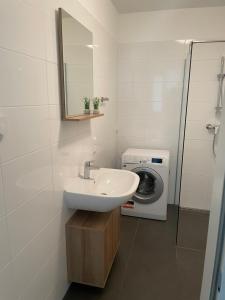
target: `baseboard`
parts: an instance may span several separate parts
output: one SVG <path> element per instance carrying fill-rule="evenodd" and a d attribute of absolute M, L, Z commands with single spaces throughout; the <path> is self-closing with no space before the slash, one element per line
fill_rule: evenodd
<path fill-rule="evenodd" d="M 209 215 L 210 213 L 210 211 L 209 210 L 199 209 L 194 208 L 180 207 L 179 209 L 183 212 L 196 214 L 200 214 Z"/>

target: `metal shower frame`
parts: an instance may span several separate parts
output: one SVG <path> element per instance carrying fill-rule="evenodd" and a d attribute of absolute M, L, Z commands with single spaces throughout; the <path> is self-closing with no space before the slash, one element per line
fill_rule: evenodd
<path fill-rule="evenodd" d="M 182 178 L 183 156 L 184 144 L 185 138 L 186 124 L 187 110 L 189 94 L 190 77 L 191 73 L 192 56 L 193 46 L 194 44 L 203 43 L 225 43 L 225 40 L 194 40 L 190 42 L 187 57 L 187 59 L 185 59 L 184 74 L 183 81 L 182 102 L 181 111 L 180 123 L 179 136 L 178 146 L 177 163 L 176 178 L 175 197 L 175 203 L 176 205 L 180 205 L 180 198 L 181 182 Z"/>
<path fill-rule="evenodd" d="M 175 203 L 180 206 L 180 197 L 182 177 L 183 165 L 184 142 L 185 140 L 186 127 L 187 111 L 189 94 L 190 80 L 192 59 L 193 45 L 203 43 L 225 43 L 225 40 L 192 40 L 189 45 L 189 49 L 185 63 L 183 83 L 182 101 L 180 122 L 179 137 L 178 151 L 177 158 L 176 184 L 175 191 Z M 223 219 L 225 218 L 225 204 L 224 202 L 223 207 L 221 214 L 221 221 L 220 228 L 218 236 L 217 245 L 217 251 L 218 257 L 215 262 L 213 274 L 213 278 L 212 283 L 210 289 L 210 300 L 214 300 L 215 298 L 218 276 L 218 270 L 219 266 L 220 252 L 223 245 L 223 231 L 224 223 Z M 179 210 L 178 208 L 177 231 L 178 236 L 179 214 Z"/>

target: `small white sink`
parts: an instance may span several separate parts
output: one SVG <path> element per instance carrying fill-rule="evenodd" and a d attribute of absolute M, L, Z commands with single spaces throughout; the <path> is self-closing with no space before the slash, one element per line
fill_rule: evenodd
<path fill-rule="evenodd" d="M 65 185 L 64 194 L 65 200 L 68 207 L 72 209 L 78 209 L 94 211 L 103 212 L 109 211 L 115 208 L 128 201 L 132 197 L 136 190 L 138 186 L 139 182 L 139 176 L 132 172 L 124 170 L 102 168 L 100 169 L 91 171 L 91 175 L 90 177 L 94 180 L 88 179 L 84 179 L 80 177 L 72 178 L 68 179 Z"/>

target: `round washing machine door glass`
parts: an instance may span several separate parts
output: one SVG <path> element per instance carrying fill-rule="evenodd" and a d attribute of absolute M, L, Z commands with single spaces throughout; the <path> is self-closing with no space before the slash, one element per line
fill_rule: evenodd
<path fill-rule="evenodd" d="M 135 194 L 133 197 L 133 200 L 139 203 L 144 204 L 150 204 L 156 202 L 161 196 L 163 192 L 164 186 L 163 181 L 160 175 L 154 170 L 150 168 L 144 167 L 139 167 L 132 170 L 134 172 L 140 177 L 140 182 Z"/>

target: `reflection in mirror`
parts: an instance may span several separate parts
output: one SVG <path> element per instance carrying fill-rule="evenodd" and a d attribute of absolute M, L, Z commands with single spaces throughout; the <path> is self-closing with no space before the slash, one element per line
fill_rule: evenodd
<path fill-rule="evenodd" d="M 61 89 L 62 107 L 63 119 L 71 119 L 76 116 L 83 115 L 84 113 L 84 103 L 83 99 L 86 97 L 91 98 L 93 97 L 93 40 L 92 33 L 88 30 L 80 23 L 62 9 L 59 9 L 59 45 L 60 67 Z"/>

